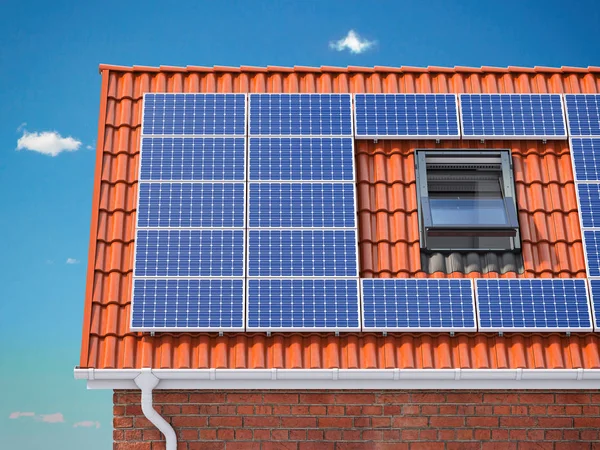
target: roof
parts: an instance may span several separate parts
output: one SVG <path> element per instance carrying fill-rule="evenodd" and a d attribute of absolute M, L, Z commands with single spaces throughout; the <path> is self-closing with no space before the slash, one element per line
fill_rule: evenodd
<path fill-rule="evenodd" d="M 102 85 L 80 368 L 231 368 L 463 368 L 600 368 L 600 339 L 596 334 L 512 333 L 503 335 L 479 333 L 391 333 L 387 336 L 371 333 L 290 333 L 224 333 L 158 333 L 154 336 L 129 331 L 142 99 L 144 92 L 325 92 L 554 93 L 600 93 L 600 67 L 579 68 L 465 67 L 446 68 L 282 67 L 128 67 L 101 65 Z M 436 255 L 422 259 L 419 248 L 413 149 L 443 147 L 434 141 L 359 141 L 356 146 L 359 216 L 361 277 L 585 277 L 585 267 L 573 176 L 567 141 L 542 142 L 530 141 L 479 142 L 444 141 L 444 147 L 512 148 L 523 246 L 523 273 L 515 272 L 519 262 L 505 255 Z"/>

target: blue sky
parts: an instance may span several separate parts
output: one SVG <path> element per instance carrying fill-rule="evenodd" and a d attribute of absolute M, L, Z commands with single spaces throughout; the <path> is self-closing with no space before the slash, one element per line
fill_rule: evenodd
<path fill-rule="evenodd" d="M 170 8 L 167 2 L 42 2 L 3 0 L 0 18 L 0 234 L 5 238 L 0 248 L 0 375 L 4 391 L 0 407 L 0 446 L 22 450 L 79 449 L 96 450 L 110 448 L 112 437 L 112 396 L 110 391 L 86 391 L 84 383 L 73 380 L 73 367 L 78 363 L 85 284 L 100 85 L 98 63 L 129 65 L 284 65 L 354 65 L 525 66 L 600 65 L 597 27 L 600 22 L 600 8 L 592 1 L 577 1 L 577 8 L 564 1 L 375 1 L 183 1 Z M 360 37 L 348 36 L 353 29 Z"/>

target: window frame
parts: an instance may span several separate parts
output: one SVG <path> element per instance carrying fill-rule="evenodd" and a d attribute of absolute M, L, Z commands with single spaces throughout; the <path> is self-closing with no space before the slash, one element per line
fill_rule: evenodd
<path fill-rule="evenodd" d="M 512 155 L 510 149 L 479 150 L 459 149 L 454 150 L 432 149 L 415 149 L 415 166 L 420 242 L 421 250 L 431 252 L 444 252 L 461 251 L 478 252 L 509 251 L 516 252 L 521 250 L 515 187 L 513 173 Z M 446 170 L 450 173 L 454 170 L 464 170 L 465 166 L 481 164 L 488 165 L 497 165 L 501 177 L 500 182 L 500 190 L 506 214 L 507 224 L 465 224 L 437 225 L 433 222 L 430 200 L 428 173 L 428 160 L 449 166 Z M 480 238 L 505 238 L 506 245 L 494 247 L 478 246 L 447 246 L 431 245 L 431 237 L 471 237 L 474 242 Z"/>

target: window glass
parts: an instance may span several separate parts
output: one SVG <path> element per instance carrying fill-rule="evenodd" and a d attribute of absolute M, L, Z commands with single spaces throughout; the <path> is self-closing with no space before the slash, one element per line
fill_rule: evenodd
<path fill-rule="evenodd" d="M 460 195 L 450 196 L 446 194 L 439 196 L 434 196 L 430 198 L 430 207 L 433 224 L 438 226 L 451 225 L 506 225 L 508 222 L 503 199 L 488 197 L 478 198 L 467 195 Z"/>

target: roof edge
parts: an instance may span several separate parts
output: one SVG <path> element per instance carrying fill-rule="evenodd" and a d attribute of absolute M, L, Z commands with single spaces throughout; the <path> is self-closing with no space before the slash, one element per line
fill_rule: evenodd
<path fill-rule="evenodd" d="M 453 67 L 431 66 L 426 67 L 406 66 L 393 67 L 385 66 L 364 67 L 352 66 L 343 67 L 339 66 L 296 66 L 292 67 L 278 66 L 269 66 L 259 67 L 242 65 L 238 67 L 216 65 L 211 67 L 207 66 L 174 66 L 162 65 L 158 67 L 148 66 L 128 66 L 105 64 L 99 64 L 100 73 L 105 71 L 122 72 L 188 72 L 192 73 L 199 72 L 258 72 L 271 73 L 304 72 L 320 73 L 327 72 L 352 72 L 371 73 L 375 72 L 390 73 L 484 73 L 492 72 L 503 73 L 593 73 L 598 72 L 599 68 L 595 66 L 581 67 L 564 66 L 560 67 L 547 67 L 543 66 L 527 67 L 516 66 L 500 67 L 483 66 L 477 67 L 457 66 Z"/>
<path fill-rule="evenodd" d="M 350 389 L 354 390 L 391 389 L 461 389 L 472 390 L 483 389 L 488 390 L 521 389 L 535 390 L 558 389 L 598 389 L 600 385 L 600 369 L 406 369 L 144 369 L 90 369 L 74 368 L 74 378 L 87 380 L 87 389 L 138 389 L 135 379 L 140 374 L 149 370 L 159 381 L 155 389 L 192 390 L 219 389 Z"/>

